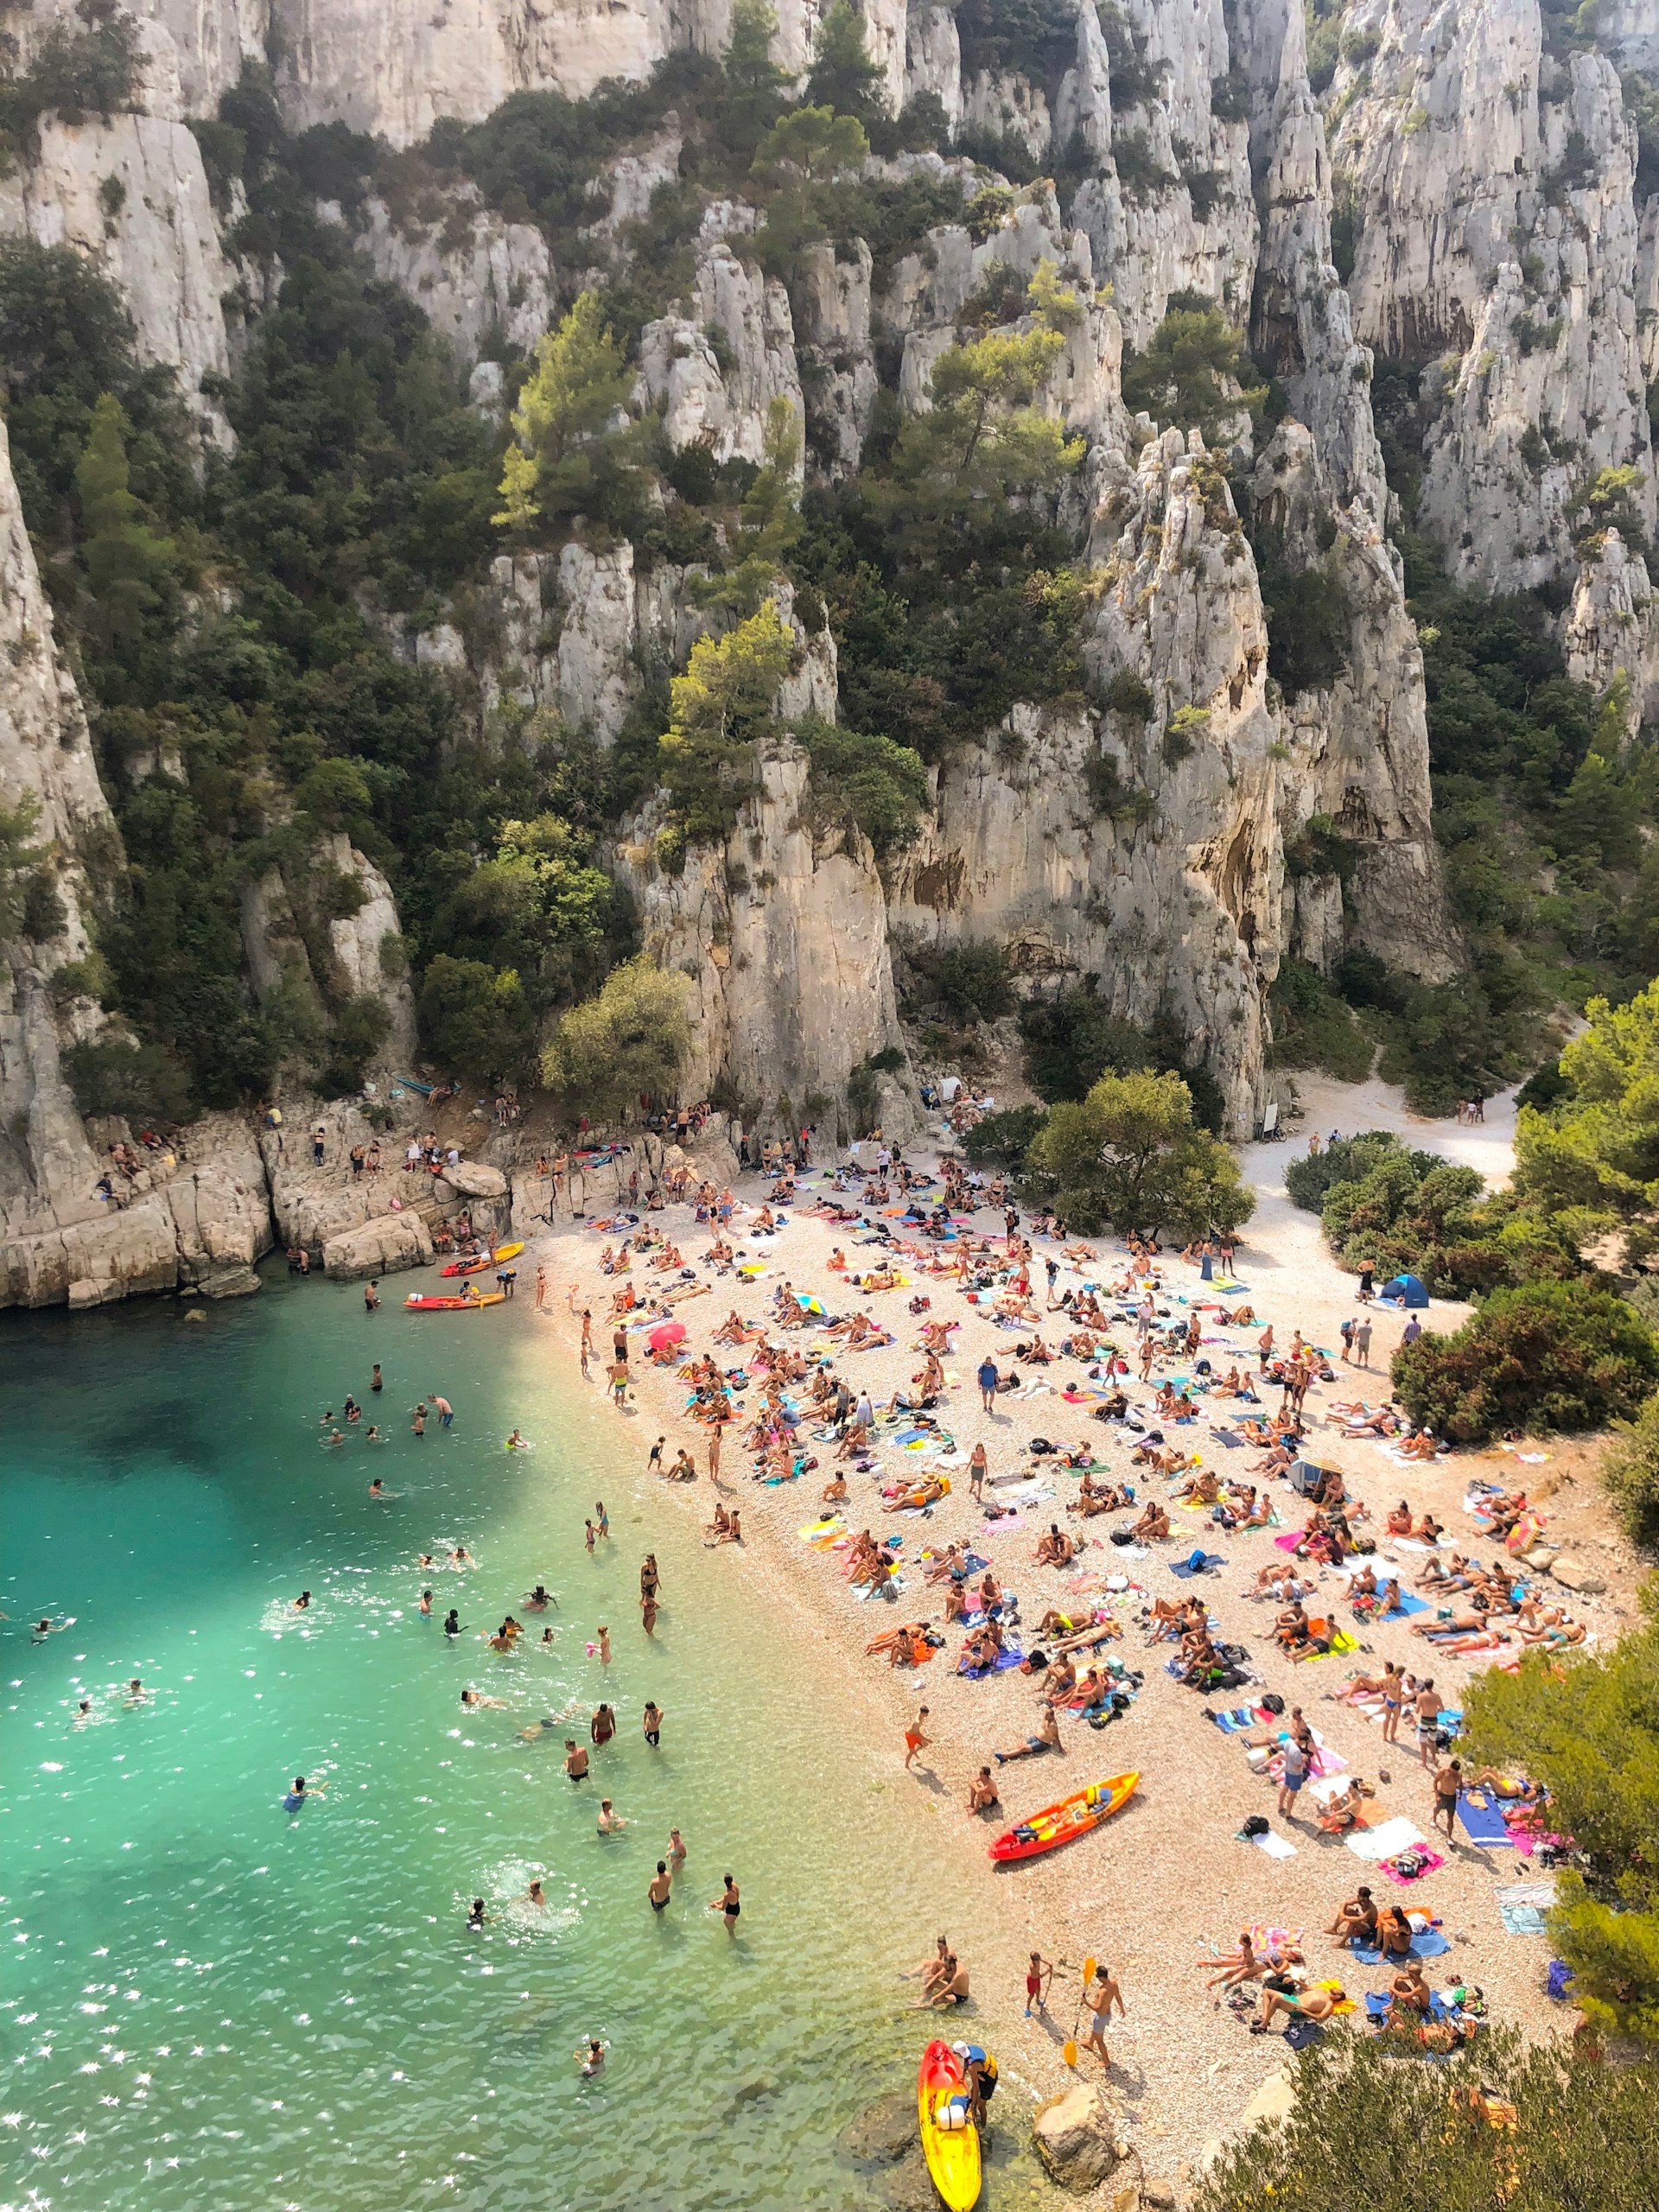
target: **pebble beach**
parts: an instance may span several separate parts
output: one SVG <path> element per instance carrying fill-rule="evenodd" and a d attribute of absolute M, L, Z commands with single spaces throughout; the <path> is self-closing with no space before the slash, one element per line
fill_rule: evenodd
<path fill-rule="evenodd" d="M 663 1486 L 682 1511 L 713 1519 L 706 1431 L 689 1421 L 682 1363 L 710 1350 L 728 1371 L 750 1356 L 711 1340 L 733 1308 L 748 1323 L 768 1321 L 783 1281 L 836 1317 L 863 1310 L 893 1338 L 882 1348 L 849 1352 L 808 1324 L 768 1336 L 807 1357 L 823 1355 L 880 1407 L 919 1370 L 922 1321 L 954 1321 L 938 1433 L 919 1438 L 904 1414 L 878 1431 L 873 1470 L 847 1473 L 846 1531 L 900 1535 L 898 1599 L 860 1601 L 845 1580 L 842 1531 L 817 1537 L 835 1445 L 804 1421 L 801 1453 L 820 1464 L 781 1484 L 760 1480 L 743 1444 L 742 1395 L 722 1446 L 719 1497 L 741 1510 L 745 1542 L 710 1548 L 709 1573 L 741 1578 L 769 1634 L 821 1640 L 837 1656 L 846 1688 L 830 1725 L 855 1741 L 872 1787 L 912 1802 L 918 1853 L 952 1860 L 973 1881 L 974 1923 L 946 1930 L 972 1974 L 971 2034 L 995 2046 L 1008 2084 L 1039 2100 L 1068 2083 L 1060 2047 L 1075 2030 L 1084 1959 L 1110 1965 L 1128 2008 L 1110 2031 L 1108 2087 L 1147 2173 L 1180 2185 L 1286 2063 L 1282 2037 L 1255 2035 L 1205 1986 L 1205 1963 L 1249 1928 L 1299 1933 L 1312 1977 L 1340 1976 L 1350 1997 L 1387 1987 L 1389 1968 L 1363 1966 L 1323 1931 L 1358 1882 L 1430 1920 L 1446 1948 L 1425 1962 L 1431 1985 L 1478 1984 L 1491 2013 L 1541 2035 L 1562 2031 L 1570 2018 L 1545 1994 L 1546 1937 L 1506 1928 L 1501 1891 L 1539 1877 L 1516 1847 L 1433 1834 L 1432 1786 L 1409 1733 L 1384 1746 L 1378 1719 L 1344 1701 L 1351 1675 L 1392 1658 L 1434 1679 L 1449 1709 L 1487 1655 L 1449 1656 L 1408 1633 L 1413 1622 L 1365 1623 L 1350 1609 L 1341 1575 L 1315 1568 L 1306 1610 L 1333 1618 L 1354 1648 L 1294 1662 L 1273 1644 L 1274 1604 L 1254 1597 L 1257 1574 L 1308 1511 L 1282 1481 L 1271 1484 L 1275 1526 L 1225 1534 L 1168 1497 L 1173 1485 L 1130 1464 L 1135 1432 L 1093 1420 L 1086 1362 L 1023 1364 L 1011 1356 L 1032 1330 L 997 1326 L 989 1306 L 925 1270 L 935 1248 L 907 1224 L 897 1191 L 881 1208 L 832 1190 L 833 1160 L 806 1172 L 776 1236 L 752 1230 L 771 1186 L 745 1176 L 729 1231 L 737 1265 L 716 1274 L 689 1204 L 643 1217 L 671 1237 L 709 1292 L 675 1306 L 689 1332 L 666 1367 L 635 1351 L 620 1430 L 636 1468 L 659 1434 L 694 1453 L 699 1480 Z M 1355 1291 L 1283 1195 L 1283 1168 L 1306 1144 L 1301 1134 L 1243 1154 L 1259 1200 L 1224 1297 L 1173 1252 L 1160 1261 L 1160 1327 L 1200 1312 L 1204 1360 L 1249 1372 L 1263 1324 L 1283 1346 L 1295 1329 L 1329 1354 L 1338 1378 L 1308 1392 L 1305 1454 L 1340 1471 L 1380 1537 L 1371 1564 L 1410 1592 L 1430 1553 L 1380 1533 L 1399 1498 L 1446 1523 L 1446 1548 L 1495 1556 L 1463 1503 L 1475 1482 L 1533 1487 L 1554 1540 L 1595 1560 L 1605 1592 L 1567 1601 L 1593 1637 L 1616 1635 L 1637 1580 L 1583 1472 L 1583 1447 L 1535 1444 L 1410 1465 L 1378 1442 L 1344 1435 L 1333 1402 L 1388 1397 L 1387 1368 L 1406 1317 L 1376 1306 L 1369 1378 L 1340 1364 L 1338 1332 Z M 1062 1713 L 1062 1752 L 1000 1769 L 1001 1810 L 970 1815 L 966 1790 L 981 1764 L 1037 1727 L 1039 1685 L 1015 1667 L 979 1680 L 957 1674 L 958 1626 L 924 1666 L 896 1668 L 866 1646 L 900 1620 L 943 1620 L 943 1589 L 925 1580 L 926 1558 L 957 1541 L 1019 1596 L 1022 1622 L 1089 1605 L 1122 1627 L 1103 1649 L 1141 1679 L 1125 1713 L 1097 1730 Z M 1319 1831 L 1306 1792 L 1291 1821 L 1274 1814 L 1275 1787 L 1205 1710 L 1255 1704 L 1271 1692 L 1305 1711 L 1334 1773 L 1372 1786 L 1367 1823 L 1425 1838 L 1443 1863 L 1396 1888 L 1346 1839 Z M 604 1393 L 612 1298 L 623 1280 L 601 1272 L 606 1203 L 590 1185 L 588 1219 L 535 1242 L 521 1265 L 546 1270 L 546 1320 L 572 1356 L 584 1306 L 594 1320 L 594 1394 Z M 1208 1697 L 1171 1679 L 1142 1609 L 1202 1588 L 1217 1635 L 1249 1653 L 1248 1686 Z M 994 1868 L 987 1847 L 1001 1829 L 1085 1783 L 1133 1770 L 1142 1779 L 1122 1813 L 1062 1851 L 1008 1868 Z M 1067 1513 L 1081 1474 L 1029 1449 L 1033 1439 L 1090 1448 L 1099 1480 L 1135 1481 L 1137 1508 L 1085 1520 Z M 1220 1439 L 1231 1409 L 1200 1394 L 1198 1421 L 1174 1433 L 1180 1447 L 1230 1478 L 1259 1456 Z M 1305 1129 L 1378 1126 L 1389 1105 L 1337 1086 L 1311 1099 Z M 1090 1260 L 1061 1261 L 1049 1298 L 1122 1278 L 1123 1246 L 1103 1236 Z M 884 1514 L 882 1489 L 944 1464 L 952 1487 L 926 1514 Z M 1109 1541 L 1150 1497 L 1169 1499 L 1172 1540 L 1128 1551 Z M 988 1497 L 1016 1503 L 1014 1516 L 988 1524 L 968 1494 L 965 1459 L 981 1441 L 989 1457 Z M 1508 1172 L 1507 1128 L 1499 1101 L 1489 1129 L 1457 1133 L 1491 1177 Z M 1033 1947 L 1058 1964 L 1046 2013 L 1024 2018 L 1026 1956 Z M 1053 1520 L 1083 1546 L 1068 1567 L 1036 1564 L 1035 1544 Z M 988 1352 L 1019 1384 L 984 1413 L 974 1374 Z M 903 1152 L 912 1170 L 931 1176 L 951 1137 L 939 1128 Z M 1175 1357 L 1154 1365 L 1152 1389 L 1126 1379 L 1133 1410 L 1195 1363 Z M 896 1289 L 861 1293 L 847 1281 L 883 1260 L 905 1279 Z M 1197 1583 L 1173 1572 L 1200 1543 L 1222 1561 Z M 906 1770 L 904 1733 L 924 1703 L 928 1745 Z M 963 1226 L 1002 1244 L 1003 1217 L 987 1206 Z M 859 1210 L 869 1225 L 825 1219 L 811 1210 L 823 1198 Z M 1423 1325 L 1454 1328 L 1467 1310 L 1436 1300 Z M 1037 1241 L 1031 1282 L 1041 1308 L 1045 1262 L 1059 1247 Z M 662 1285 L 645 1255 L 631 1275 L 639 1299 Z M 1252 1814 L 1269 1818 L 1268 1848 L 1239 1838 Z M 1224 1329 L 1217 1304 L 1253 1307 L 1249 1326 Z M 1452 1150 L 1440 1125 L 1414 1124 L 1416 1142 Z M 1050 1349 L 1065 1332 L 1064 1311 L 1041 1316 Z M 1128 1320 L 1113 1341 L 1134 1352 Z"/>

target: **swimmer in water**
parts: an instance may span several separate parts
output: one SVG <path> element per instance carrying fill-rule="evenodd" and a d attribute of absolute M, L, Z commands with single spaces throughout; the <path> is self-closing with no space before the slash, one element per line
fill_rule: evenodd
<path fill-rule="evenodd" d="M 296 1776 L 292 1789 L 285 1794 L 283 1802 L 284 1809 L 291 1814 L 296 1814 L 309 1797 L 321 1794 L 327 1785 L 324 1782 L 308 1783 L 305 1776 Z"/>
<path fill-rule="evenodd" d="M 677 1827 L 671 1827 L 671 1832 L 670 1847 L 667 1856 L 671 1872 L 677 1875 L 683 1866 L 687 1855 L 687 1848 Z"/>
<path fill-rule="evenodd" d="M 658 1608 L 654 1596 L 645 1595 L 641 1600 L 642 1627 L 647 1637 L 654 1636 L 654 1629 L 658 1615 Z"/>
<path fill-rule="evenodd" d="M 486 1915 L 485 1900 L 481 1897 L 474 1897 L 467 1915 L 467 1924 L 470 1929 L 480 1929 L 485 1923 Z"/>
<path fill-rule="evenodd" d="M 469 1686 L 461 1693 L 461 1702 L 464 1707 L 478 1707 L 508 1710 L 507 1701 L 480 1694 Z"/>
<path fill-rule="evenodd" d="M 648 1885 L 647 1895 L 652 1909 L 659 1912 L 668 1905 L 671 1893 L 671 1880 L 665 1860 L 658 1859 L 655 1876 Z"/>
<path fill-rule="evenodd" d="M 417 1567 L 423 1570 L 429 1570 L 434 1567 L 435 1564 L 435 1555 L 423 1554 L 417 1555 Z"/>
<path fill-rule="evenodd" d="M 453 1550 L 451 1557 L 451 1565 L 457 1568 L 468 1567 L 475 1564 L 474 1560 L 463 1545 L 456 1545 Z"/>
<path fill-rule="evenodd" d="M 505 1448 L 509 1450 L 522 1450 L 529 1448 L 527 1440 L 524 1440 L 519 1430 L 516 1427 L 506 1440 Z"/>
<path fill-rule="evenodd" d="M 345 1441 L 343 1432 L 335 1427 L 325 1440 L 326 1448 L 338 1447 Z"/>
<path fill-rule="evenodd" d="M 580 2062 L 580 2071 L 583 2076 L 592 2077 L 601 2070 L 604 2064 L 606 2046 L 598 2038 L 590 2038 L 584 2050 L 580 2050 L 574 2055 Z"/>
<path fill-rule="evenodd" d="M 573 1739 L 566 1739 L 566 1754 L 564 1767 L 568 1776 L 574 1781 L 588 1778 L 589 1761 L 588 1749 Z"/>
<path fill-rule="evenodd" d="M 664 1717 L 662 1710 L 653 1700 L 646 1700 L 643 1717 L 643 1732 L 645 1742 L 654 1749 L 659 1747 L 661 1729 Z"/>
<path fill-rule="evenodd" d="M 365 1443 L 381 1444 L 390 1440 L 382 1434 L 377 1426 L 372 1425 L 365 1434 Z"/>
<path fill-rule="evenodd" d="M 93 1709 L 90 1700 L 83 1699 L 79 1702 L 74 1726 L 79 1727 L 91 1721 L 94 1717 Z"/>
<path fill-rule="evenodd" d="M 598 1644 L 598 1654 L 602 1665 L 610 1665 L 612 1658 L 608 1627 L 601 1623 L 596 1631 Z"/>
<path fill-rule="evenodd" d="M 541 1641 L 543 1647 L 551 1647 L 555 1642 L 554 1633 L 550 1626 L 543 1629 Z"/>
<path fill-rule="evenodd" d="M 127 1687 L 126 1701 L 130 1707 L 147 1701 L 149 1694 L 137 1676 L 130 1679 Z"/>
<path fill-rule="evenodd" d="M 373 1365 L 371 1391 L 380 1392 L 384 1388 L 381 1367 L 378 1363 Z"/>
<path fill-rule="evenodd" d="M 312 1599 L 312 1594 L 308 1589 L 304 1589 L 293 1602 L 292 1610 L 303 1611 L 309 1609 Z"/>
<path fill-rule="evenodd" d="M 377 1478 L 372 1479 L 368 1488 L 368 1495 L 372 1498 L 378 1500 L 386 1500 L 390 1495 L 385 1491 L 383 1479 Z"/>
<path fill-rule="evenodd" d="M 361 1409 L 353 1397 L 348 1395 L 344 1402 L 343 1417 L 348 1426 L 361 1421 Z"/>
<path fill-rule="evenodd" d="M 447 1613 L 443 1624 L 443 1632 L 447 1637 L 454 1637 L 462 1632 L 459 1623 L 457 1609 L 452 1609 Z"/>
<path fill-rule="evenodd" d="M 547 1903 L 541 1880 L 534 1878 L 530 1883 L 526 1895 L 526 1900 L 537 1907 L 545 1910 Z"/>
<path fill-rule="evenodd" d="M 524 1600 L 528 1610 L 544 1611 L 550 1603 L 556 1602 L 542 1583 L 538 1582 Z"/>
<path fill-rule="evenodd" d="M 602 1501 L 595 1501 L 595 1518 L 594 1525 L 596 1536 L 608 1539 L 609 1530 L 608 1516 Z"/>
<path fill-rule="evenodd" d="M 423 1591 L 419 1603 L 418 1611 L 423 1616 L 429 1618 L 432 1611 L 433 1593 L 429 1588 Z"/>
<path fill-rule="evenodd" d="M 66 1624 L 54 1624 L 47 1617 L 42 1617 L 36 1624 L 32 1632 L 33 1640 L 41 1641 L 53 1633 L 60 1631 Z"/>
<path fill-rule="evenodd" d="M 599 1832 L 602 1834 L 619 1831 L 626 1825 L 625 1819 L 614 1811 L 612 1801 L 608 1798 L 602 1798 L 597 1824 Z"/>

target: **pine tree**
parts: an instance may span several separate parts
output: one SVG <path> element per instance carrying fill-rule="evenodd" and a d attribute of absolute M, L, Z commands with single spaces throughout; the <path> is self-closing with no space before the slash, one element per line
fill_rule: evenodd
<path fill-rule="evenodd" d="M 597 293 L 582 292 L 558 327 L 538 341 L 536 370 L 524 387 L 512 420 L 515 442 L 508 450 L 500 488 L 503 509 L 493 519 L 510 527 L 525 528 L 539 515 L 550 518 L 575 512 L 594 494 L 613 419 L 626 405 L 633 382 L 622 350 L 606 321 Z"/>
<path fill-rule="evenodd" d="M 130 492 L 127 444 L 132 428 L 117 399 L 105 392 L 94 405 L 89 434 L 75 474 L 82 534 L 81 558 L 92 602 L 92 629 L 107 648 L 137 643 L 166 603 L 175 574 L 175 548 L 150 527 L 140 500 Z"/>
<path fill-rule="evenodd" d="M 866 45 L 862 15 L 846 0 L 836 0 L 819 28 L 812 67 L 806 83 L 805 98 L 811 105 L 831 107 L 842 114 L 868 118 L 882 111 L 880 92 L 883 72 L 870 58 Z"/>
<path fill-rule="evenodd" d="M 790 83 L 789 73 L 771 60 L 770 44 L 779 28 L 777 16 L 766 0 L 734 0 L 730 41 L 724 57 L 726 91 L 721 105 L 719 122 L 721 143 L 734 154 L 750 156 L 782 111 Z"/>

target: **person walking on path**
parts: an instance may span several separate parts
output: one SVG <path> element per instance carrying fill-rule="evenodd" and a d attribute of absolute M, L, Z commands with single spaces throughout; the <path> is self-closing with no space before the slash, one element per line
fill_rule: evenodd
<path fill-rule="evenodd" d="M 969 1495 L 974 1501 L 982 1503 L 983 1486 L 988 1476 L 988 1457 L 984 1442 L 981 1440 L 976 1443 L 970 1454 L 969 1467 Z"/>
<path fill-rule="evenodd" d="M 1357 1363 L 1362 1368 L 1368 1369 L 1370 1365 L 1370 1353 L 1374 1325 L 1368 1315 L 1358 1322 L 1354 1333 L 1354 1345 Z"/>
<path fill-rule="evenodd" d="M 988 1353 L 980 1364 L 977 1372 L 977 1381 L 981 1391 L 983 1410 L 988 1414 L 995 1414 L 995 1398 L 1000 1379 L 999 1371 L 993 1357 Z"/>

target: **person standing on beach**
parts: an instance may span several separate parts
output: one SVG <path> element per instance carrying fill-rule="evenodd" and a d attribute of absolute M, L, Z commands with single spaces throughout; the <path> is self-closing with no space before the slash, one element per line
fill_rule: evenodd
<path fill-rule="evenodd" d="M 1082 2039 L 1080 2049 L 1093 2051 L 1101 2060 L 1103 2069 L 1109 2069 L 1111 2060 L 1103 2038 L 1115 2004 L 1121 2016 L 1126 2010 L 1120 1986 L 1113 1978 L 1109 1967 L 1103 1964 L 1097 1967 L 1095 1980 L 1084 1997 L 1090 2008 L 1090 2032 Z"/>
<path fill-rule="evenodd" d="M 1026 1995 L 1025 2017 L 1031 2018 L 1033 2004 L 1039 2012 L 1046 2013 L 1046 1989 L 1052 1980 L 1055 1969 L 1052 1962 L 1046 1961 L 1037 1950 L 1030 1953 L 1026 1981 Z"/>
<path fill-rule="evenodd" d="M 1361 1368 L 1369 1369 L 1373 1325 L 1368 1315 L 1360 1320 L 1354 1332 L 1354 1345 L 1357 1363 Z"/>
<path fill-rule="evenodd" d="M 546 1272 L 544 1267 L 538 1267 L 537 1271 L 535 1306 L 537 1313 L 544 1310 L 547 1292 Z"/>
<path fill-rule="evenodd" d="M 589 1359 L 592 1348 L 592 1316 L 590 1309 L 584 1308 L 582 1316 L 582 1328 L 580 1349 L 581 1372 L 585 1380 L 589 1376 Z"/>
<path fill-rule="evenodd" d="M 710 1476 L 715 1485 L 719 1485 L 721 1440 L 723 1427 L 722 1421 L 717 1417 L 711 1425 L 709 1449 L 709 1462 Z"/>
<path fill-rule="evenodd" d="M 658 1476 L 661 1475 L 665 1438 L 659 1434 L 648 1455 L 647 1474 Z"/>
<path fill-rule="evenodd" d="M 977 1380 L 982 1395 L 982 1408 L 988 1414 L 994 1414 L 995 1396 L 1000 1378 L 999 1372 L 994 1359 L 988 1353 L 977 1370 Z"/>
<path fill-rule="evenodd" d="M 983 1486 L 988 1476 L 988 1457 L 983 1440 L 976 1443 L 970 1454 L 969 1469 L 969 1495 L 975 1502 L 982 1502 Z"/>
<path fill-rule="evenodd" d="M 602 1501 L 596 1501 L 594 1510 L 596 1517 L 594 1524 L 596 1535 L 608 1540 L 610 1533 L 608 1516 Z"/>
<path fill-rule="evenodd" d="M 918 1707 L 916 1717 L 905 1735 L 906 1751 L 904 1764 L 906 1770 L 911 1770 L 918 1751 L 929 1746 L 931 1740 L 925 1733 L 924 1725 L 929 1714 L 929 1707 L 923 1705 Z"/>
<path fill-rule="evenodd" d="M 654 1750 L 660 1747 L 660 1733 L 664 1718 L 663 1710 L 653 1700 L 648 1700 L 644 1708 L 642 1731 L 645 1742 Z"/>

